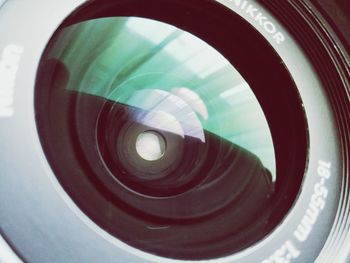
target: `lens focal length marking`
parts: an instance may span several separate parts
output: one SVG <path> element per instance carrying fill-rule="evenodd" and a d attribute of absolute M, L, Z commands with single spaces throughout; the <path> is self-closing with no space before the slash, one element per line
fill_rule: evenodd
<path fill-rule="evenodd" d="M 313 228 L 317 221 L 322 210 L 324 210 L 328 193 L 327 187 L 325 185 L 326 180 L 330 178 L 331 174 L 330 170 L 331 168 L 331 163 L 329 162 L 319 161 L 319 165 L 317 171 L 318 175 L 320 178 L 319 182 L 315 184 L 314 188 L 314 192 L 311 198 L 308 209 L 307 209 L 302 221 L 298 226 L 296 231 L 294 231 L 294 236 L 299 242 L 303 242 L 307 240 Z"/>
<path fill-rule="evenodd" d="M 276 263 L 283 262 L 288 263 L 297 258 L 301 255 L 301 251 L 297 248 L 296 243 L 300 244 L 305 242 L 309 237 L 313 229 L 319 218 L 320 214 L 325 208 L 328 195 L 328 190 L 325 185 L 327 180 L 331 178 L 332 172 L 331 174 L 332 163 L 321 160 L 319 160 L 317 169 L 317 173 L 319 180 L 314 186 L 314 192 L 312 196 L 308 207 L 300 223 L 297 228 L 294 232 L 294 236 L 295 240 L 288 240 L 267 259 L 263 260 L 262 263 Z"/>

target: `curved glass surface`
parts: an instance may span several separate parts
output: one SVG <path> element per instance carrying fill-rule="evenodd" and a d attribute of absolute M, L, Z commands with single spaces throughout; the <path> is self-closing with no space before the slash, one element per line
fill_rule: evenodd
<path fill-rule="evenodd" d="M 274 148 L 270 130 L 262 109 L 249 85 L 234 67 L 219 52 L 197 37 L 171 25 L 150 19 L 134 17 L 112 17 L 91 20 L 70 26 L 62 30 L 48 57 L 61 61 L 69 72 L 69 77 L 66 89 L 103 98 L 110 101 L 144 110 L 148 113 L 138 117 L 138 122 L 149 127 L 181 136 L 190 136 L 205 142 L 205 130 L 247 150 L 257 156 L 270 172 L 274 182 L 276 178 L 276 169 Z"/>

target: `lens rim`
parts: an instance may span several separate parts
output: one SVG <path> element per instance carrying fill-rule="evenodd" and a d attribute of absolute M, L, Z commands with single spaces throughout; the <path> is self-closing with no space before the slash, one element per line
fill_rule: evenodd
<path fill-rule="evenodd" d="M 350 237 L 350 232 L 343 226 L 349 224 L 350 220 L 348 213 L 350 205 L 349 194 L 350 161 L 349 157 L 350 133 L 350 93 L 349 42 L 339 29 L 348 23 L 344 20 L 340 24 L 337 17 L 333 22 L 331 18 L 325 16 L 325 10 L 320 7 L 325 3 L 317 0 L 309 0 L 302 2 L 292 1 L 291 4 L 295 12 L 303 15 L 312 22 L 306 25 L 300 21 L 290 20 L 291 17 L 298 15 L 292 12 L 288 20 L 288 16 L 281 16 L 281 12 L 289 7 L 284 4 L 278 5 L 275 0 L 265 4 L 276 16 L 281 22 L 293 32 L 296 39 L 301 44 L 320 77 L 325 93 L 328 98 L 335 124 L 337 142 L 339 149 L 339 161 L 341 177 L 341 184 L 338 209 L 336 214 L 334 223 L 328 238 L 318 258 L 322 262 L 336 261 L 343 262 L 347 262 L 350 257 L 350 247 L 349 243 Z M 345 14 L 345 10 L 341 10 L 339 14 Z M 329 3 L 335 6 L 341 3 Z M 339 28 L 335 27 L 337 21 L 339 24 Z M 307 10 L 313 11 L 310 15 Z M 305 39 L 305 35 L 310 36 Z"/>
<path fill-rule="evenodd" d="M 60 182 L 75 201 L 95 222 L 112 234 L 141 249 L 172 258 L 201 260 L 211 258 L 224 257 L 250 245 L 260 239 L 280 223 L 293 204 L 299 192 L 304 173 L 307 156 L 307 130 L 303 109 L 293 81 L 285 67 L 281 66 L 281 60 L 261 36 L 242 19 L 221 6 L 209 1 L 202 1 L 199 9 L 197 0 L 184 3 L 171 0 L 165 1 L 153 0 L 145 4 L 138 1 L 118 2 L 112 1 L 94 2 L 83 6 L 63 23 L 62 30 L 67 26 L 84 21 L 101 17 L 118 16 L 126 17 L 130 15 L 155 19 L 183 28 L 206 41 L 226 56 L 243 75 L 252 88 L 262 106 L 270 126 L 275 146 L 277 162 L 277 178 L 274 196 L 270 206 L 256 203 L 256 207 L 265 207 L 259 212 L 261 220 L 252 223 L 254 233 L 247 226 L 245 231 L 235 232 L 235 238 L 231 237 L 221 241 L 224 251 L 219 250 L 219 240 L 212 250 L 209 246 L 197 247 L 192 252 L 189 247 L 183 248 L 181 241 L 176 239 L 181 229 L 192 237 L 201 225 L 204 232 L 209 231 L 210 227 L 215 228 L 218 220 L 208 221 L 208 226 L 201 220 L 195 224 L 177 229 L 174 242 L 172 239 L 172 227 L 152 232 L 142 226 L 151 223 L 152 217 L 142 211 L 127 209 L 127 202 L 113 196 L 122 190 L 114 190 L 110 183 L 104 184 L 95 174 L 100 172 L 89 164 L 94 163 L 85 152 L 83 144 L 79 146 L 75 141 L 79 141 L 77 133 L 72 130 L 75 148 L 69 151 L 76 152 L 79 160 L 76 164 L 86 175 L 77 173 L 71 174 L 66 172 L 73 165 L 64 161 L 61 157 L 55 156 L 59 152 L 66 153 L 68 150 L 56 151 L 62 146 L 62 142 L 55 146 L 56 137 L 65 138 L 70 134 L 50 136 L 51 132 L 47 127 L 52 127 L 52 121 L 59 124 L 60 118 L 56 121 L 51 120 L 59 113 L 52 111 L 54 115 L 46 116 L 51 110 L 47 110 L 50 106 L 63 104 L 59 98 L 57 102 L 49 97 L 54 91 L 47 91 L 47 86 L 50 82 L 50 66 L 46 64 L 46 58 L 60 33 L 55 34 L 43 56 L 43 63 L 39 68 L 36 97 L 38 128 L 48 158 Z M 179 218 L 170 219 L 163 221 L 153 218 L 158 224 L 171 226 L 172 221 L 178 222 Z M 197 25 L 198 18 L 204 14 L 207 18 L 209 26 Z M 234 37 L 231 42 L 222 41 L 221 35 L 228 35 L 229 31 Z M 168 235 L 162 246 L 157 245 L 158 236 Z M 94 195 L 99 194 L 106 199 L 105 203 L 95 203 L 101 198 Z M 74 113 L 82 110 L 67 108 L 64 112 Z M 249 56 L 240 51 L 242 47 L 249 48 Z M 78 96 L 68 106 L 80 104 Z M 121 221 L 132 220 L 135 224 L 129 226 Z M 63 130 L 62 127 L 53 128 L 54 133 Z M 259 227 L 264 230 L 264 235 L 255 230 Z M 182 13 L 183 9 L 187 9 L 190 14 Z M 171 242 L 178 243 L 178 247 L 172 246 Z M 246 223 L 251 221 L 246 213 Z M 215 12 L 204 12 L 215 8 Z M 248 58 L 255 63 L 247 63 Z M 242 227 L 237 221 L 234 225 Z M 68 123 L 75 123 L 74 118 Z M 137 189 L 143 189 L 141 184 Z M 276 100 L 276 96 L 281 100 Z"/>

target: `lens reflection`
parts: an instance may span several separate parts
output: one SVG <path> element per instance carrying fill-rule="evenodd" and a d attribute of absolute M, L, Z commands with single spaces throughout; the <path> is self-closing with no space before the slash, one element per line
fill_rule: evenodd
<path fill-rule="evenodd" d="M 208 131 L 246 149 L 257 156 L 271 173 L 274 181 L 276 176 L 274 148 L 268 124 L 261 108 L 249 85 L 236 70 L 220 53 L 203 41 L 191 34 L 168 24 L 149 19 L 133 17 L 113 17 L 88 21 L 74 25 L 62 31 L 58 43 L 51 52 L 51 57 L 61 60 L 71 73 L 67 89 L 104 98 L 119 103 L 147 110 L 151 113 L 139 121 L 151 126 L 181 135 L 182 133 L 204 139 L 203 130 Z"/>

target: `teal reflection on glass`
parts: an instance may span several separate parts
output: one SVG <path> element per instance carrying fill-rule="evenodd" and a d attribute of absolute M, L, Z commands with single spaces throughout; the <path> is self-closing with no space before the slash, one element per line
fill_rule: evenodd
<path fill-rule="evenodd" d="M 117 102 L 154 112 L 153 117 L 143 120 L 149 125 L 182 135 L 186 134 L 205 140 L 202 128 L 243 147 L 258 156 L 266 168 L 270 171 L 276 180 L 275 156 L 272 138 L 268 124 L 260 105 L 248 84 L 228 60 L 206 42 L 187 32 L 165 23 L 145 18 L 131 17 L 113 17 L 96 19 L 73 25 L 62 30 L 56 43 L 49 56 L 60 60 L 69 69 L 70 77 L 67 89 L 101 97 Z"/>

